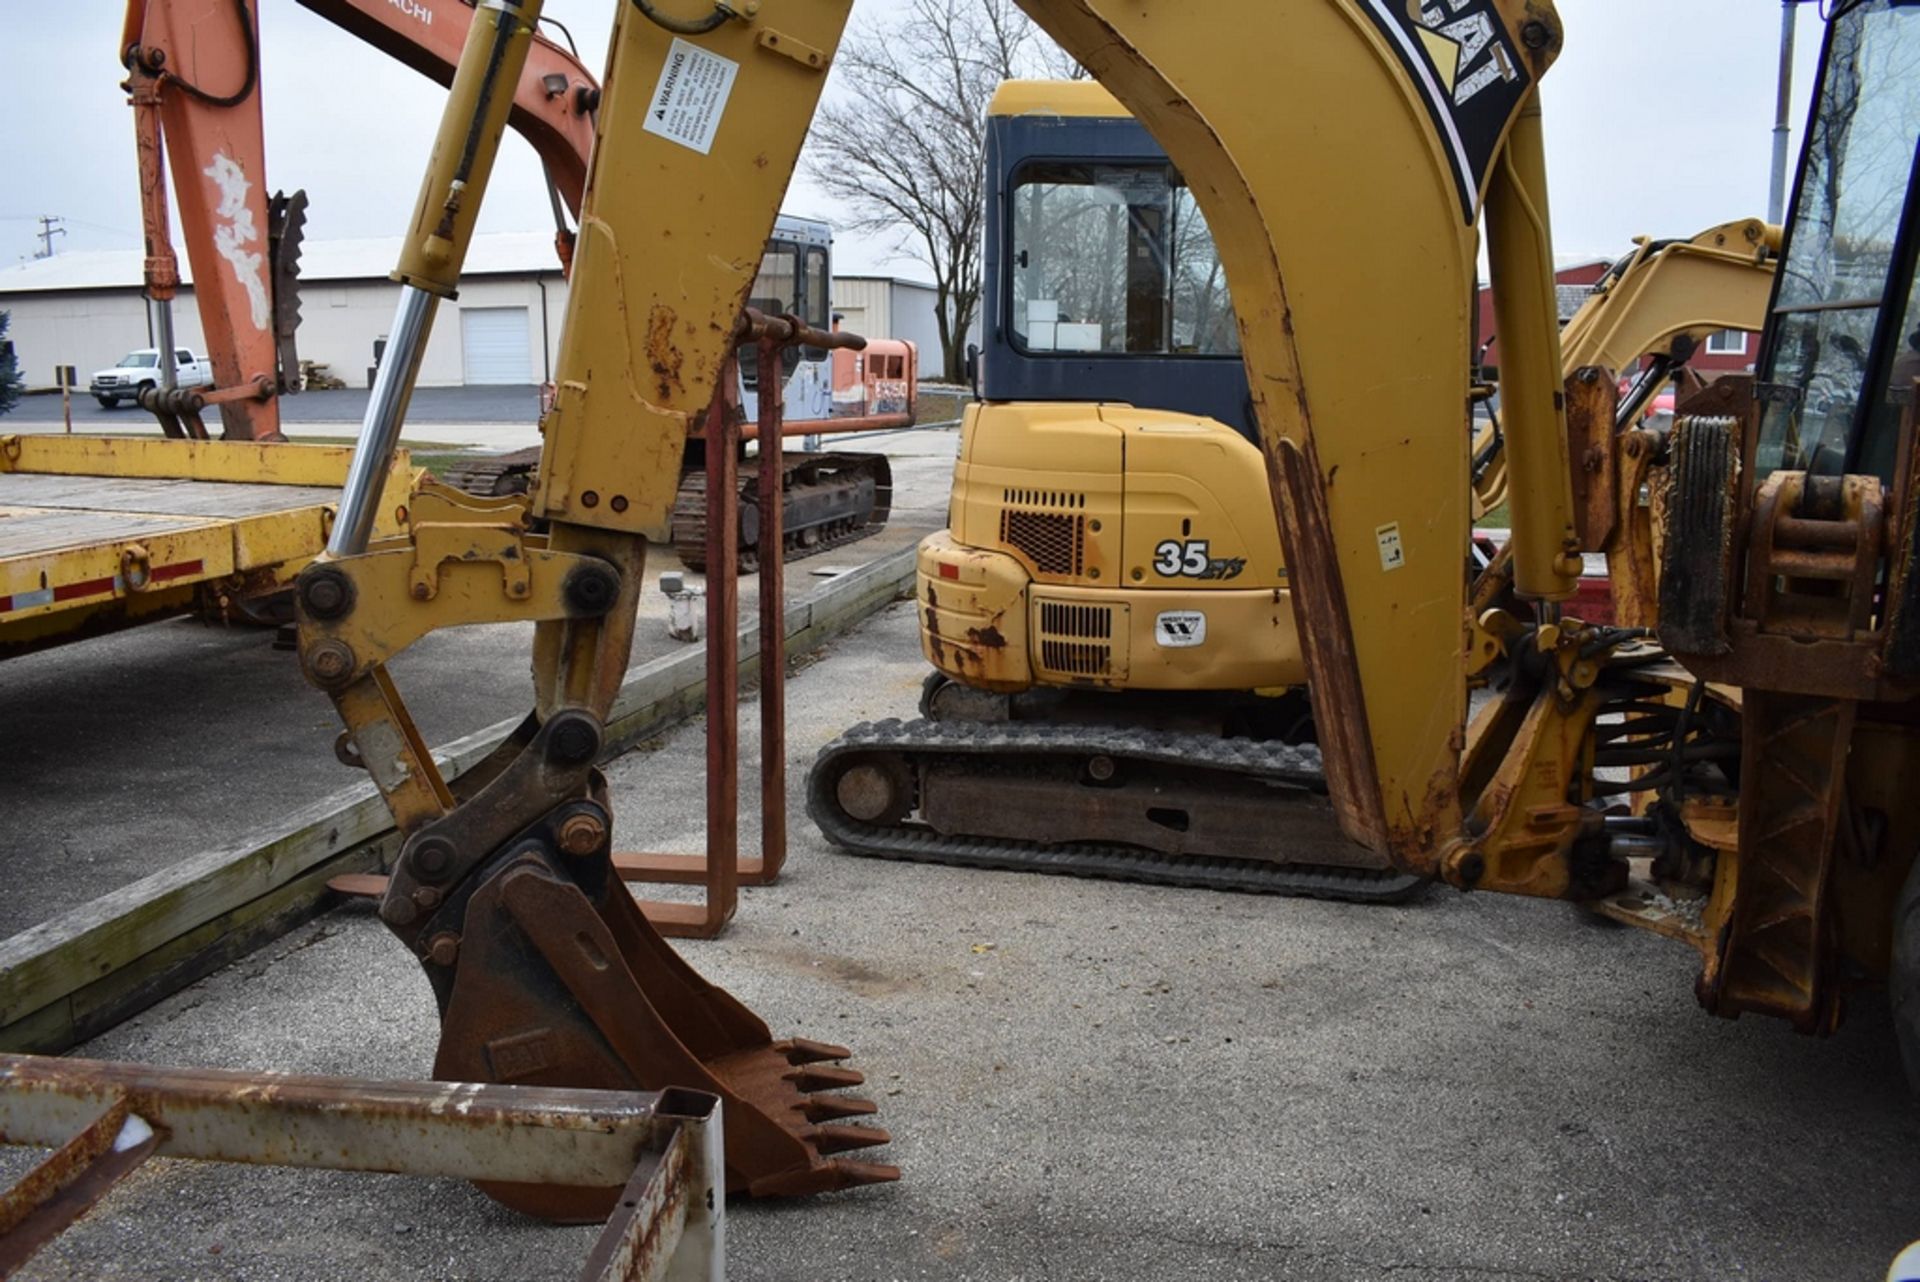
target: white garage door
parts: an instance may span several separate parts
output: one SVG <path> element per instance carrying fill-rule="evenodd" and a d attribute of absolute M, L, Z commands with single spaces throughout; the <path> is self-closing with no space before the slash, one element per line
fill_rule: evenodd
<path fill-rule="evenodd" d="M 529 384 L 534 381 L 530 365 L 529 313 L 526 307 L 464 308 L 460 312 L 463 349 L 463 379 L 466 384 Z"/>

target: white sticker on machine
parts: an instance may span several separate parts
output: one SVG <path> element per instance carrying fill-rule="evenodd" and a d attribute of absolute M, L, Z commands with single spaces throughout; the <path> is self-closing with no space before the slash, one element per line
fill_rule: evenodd
<path fill-rule="evenodd" d="M 1390 523 L 1376 528 L 1376 537 L 1383 571 L 1390 571 L 1402 568 L 1405 562 L 1405 556 L 1397 523 Z"/>
<path fill-rule="evenodd" d="M 739 64 L 675 37 L 648 109 L 644 129 L 703 154 L 709 153 L 739 68 Z"/>
<path fill-rule="evenodd" d="M 1206 635 L 1206 616 L 1200 611 L 1166 611 L 1156 617 L 1155 635 L 1157 643 L 1164 648 L 1189 648 L 1203 645 Z"/>

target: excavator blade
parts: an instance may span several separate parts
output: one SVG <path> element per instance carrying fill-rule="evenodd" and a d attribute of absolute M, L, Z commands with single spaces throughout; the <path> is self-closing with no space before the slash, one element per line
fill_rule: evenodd
<path fill-rule="evenodd" d="M 898 1179 L 898 1168 L 830 1156 L 889 1142 L 886 1131 L 841 1122 L 876 1111 L 869 1099 L 819 1093 L 859 1084 L 862 1074 L 827 1062 L 848 1057 L 847 1048 L 801 1039 L 775 1041 L 766 1023 L 724 990 L 702 979 L 650 925 L 613 869 L 607 845 L 584 858 L 562 855 L 543 821 L 503 847 L 501 855 L 440 909 L 422 940 L 443 1006 L 442 1034 L 434 1072 L 441 1079 L 535 1085 L 654 1090 L 676 1085 L 714 1092 L 723 1098 L 728 1191 L 759 1196 L 794 1196 Z M 604 1220 L 621 1191 L 496 1183 L 480 1186 L 497 1201 L 528 1214 L 563 1223 Z"/>

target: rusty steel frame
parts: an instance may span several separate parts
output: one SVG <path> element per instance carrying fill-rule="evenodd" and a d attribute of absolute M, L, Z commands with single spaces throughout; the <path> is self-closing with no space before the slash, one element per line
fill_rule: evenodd
<path fill-rule="evenodd" d="M 787 858 L 783 409 L 782 397 L 764 394 L 765 372 L 780 369 L 780 350 L 792 344 L 859 350 L 867 340 L 853 333 L 816 331 L 793 317 L 768 318 L 749 307 L 736 328 L 737 343 L 754 342 L 764 391 L 757 399 L 759 530 L 759 623 L 761 851 L 759 857 L 741 860 L 738 839 L 738 473 L 741 427 L 727 393 L 738 386 L 737 356 L 729 356 L 706 422 L 707 664 L 706 701 L 706 849 L 703 854 L 615 853 L 614 870 L 628 883 L 702 885 L 706 892 L 701 903 L 641 900 L 642 910 L 661 935 L 710 939 L 720 934 L 737 909 L 740 885 L 769 886 L 778 880 Z"/>
<path fill-rule="evenodd" d="M 713 1094 L 677 1088 L 656 1093 L 252 1073 L 33 1056 L 0 1055 L 0 1143 L 56 1148 L 54 1153 L 0 1197 L 0 1276 L 10 1276 L 41 1248 L 82 1217 L 148 1157 L 622 1189 L 618 1203 L 578 1277 L 585 1282 L 717 1282 L 724 1277 L 724 1168 L 721 1101 Z"/>

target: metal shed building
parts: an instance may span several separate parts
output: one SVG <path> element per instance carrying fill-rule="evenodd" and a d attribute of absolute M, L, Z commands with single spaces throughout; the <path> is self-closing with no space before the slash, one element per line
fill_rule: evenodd
<path fill-rule="evenodd" d="M 549 375 L 564 313 L 565 288 L 550 234 L 496 233 L 475 237 L 457 301 L 443 308 L 420 369 L 422 386 L 540 382 Z M 69 252 L 0 270 L 0 310 L 11 312 L 11 337 L 30 386 L 50 385 L 56 364 L 73 364 L 83 382 L 90 371 L 110 365 L 130 350 L 152 345 L 142 290 L 142 254 L 137 251 Z M 322 362 L 350 385 L 364 386 L 376 342 L 387 333 L 399 288 L 385 277 L 398 258 L 400 239 L 392 237 L 308 242 L 302 255 L 299 351 L 303 360 Z M 189 286 L 174 304 L 178 344 L 204 352 L 203 336 Z"/>
<path fill-rule="evenodd" d="M 489 233 L 474 238 L 457 300 L 442 307 L 422 363 L 419 385 L 532 384 L 548 380 L 555 365 L 568 292 L 549 233 Z M 71 252 L 0 269 L 0 309 L 11 313 L 11 337 L 30 387 L 52 386 L 56 365 L 74 365 L 83 386 L 89 372 L 111 365 L 130 350 L 153 345 L 142 290 L 143 255 L 137 250 Z M 299 353 L 303 360 L 320 362 L 351 386 L 366 386 L 377 342 L 388 333 L 399 288 L 386 277 L 399 255 L 399 237 L 309 241 L 302 254 Z M 939 345 L 932 286 L 893 277 L 834 277 L 833 302 L 848 328 L 871 337 L 909 338 L 921 345 L 923 371 L 938 365 Z M 204 353 L 202 332 L 190 285 L 183 287 L 174 307 L 177 344 Z"/>

